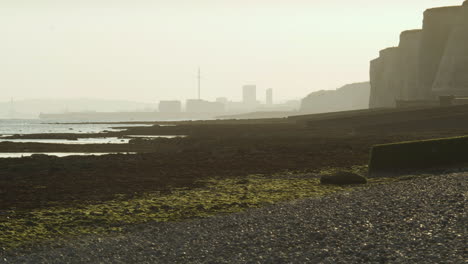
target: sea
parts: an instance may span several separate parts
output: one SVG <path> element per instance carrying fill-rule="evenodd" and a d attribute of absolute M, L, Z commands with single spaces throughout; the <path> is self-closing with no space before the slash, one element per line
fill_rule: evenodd
<path fill-rule="evenodd" d="M 115 127 L 152 126 L 143 124 L 126 124 L 122 123 L 116 124 L 100 124 L 78 123 L 74 120 L 61 120 L 57 122 L 53 120 L 27 119 L 0 119 L 0 142 L 33 143 L 75 144 L 124 144 L 128 143 L 130 139 L 126 138 L 109 137 L 101 138 L 80 138 L 77 140 L 55 139 L 6 139 L 6 137 L 14 135 L 43 134 L 56 133 L 96 134 L 109 131 L 116 132 L 124 130 Z M 0 146 L 0 158 L 18 158 L 27 157 L 35 154 L 39 154 L 62 157 L 76 155 L 96 155 L 119 154 L 135 154 L 133 153 L 66 153 L 30 152 L 15 152 L 17 153 L 3 152 Z"/>
<path fill-rule="evenodd" d="M 99 124 L 79 123 L 74 120 L 61 120 L 57 122 L 53 120 L 27 119 L 0 119 L 0 136 L 14 135 L 19 134 L 31 134 L 54 133 L 80 133 L 84 134 L 91 133 L 100 133 L 106 131 L 122 131 L 114 127 L 124 127 L 141 126 L 149 126 L 151 125 L 131 124 Z"/>

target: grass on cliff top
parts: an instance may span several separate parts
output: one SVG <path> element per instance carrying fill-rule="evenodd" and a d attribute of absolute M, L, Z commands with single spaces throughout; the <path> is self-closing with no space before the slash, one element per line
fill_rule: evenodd
<path fill-rule="evenodd" d="M 253 208 L 284 201 L 317 196 L 321 196 L 341 191 L 352 190 L 352 186 L 341 187 L 330 185 L 320 185 L 318 178 L 308 175 L 283 174 L 272 176 L 253 175 L 241 178 L 221 179 L 213 179 L 205 181 L 205 187 L 193 189 L 177 189 L 168 194 L 154 193 L 145 194 L 137 198 L 127 199 L 123 197 L 110 201 L 97 204 L 69 207 L 51 207 L 26 211 L 9 211 L 0 216 L 0 250 L 10 250 L 36 242 L 73 237 L 89 234 L 103 234 L 122 231 L 126 225 L 150 222 L 180 221 L 188 219 L 208 217 L 217 214 L 239 212 L 248 208 Z"/>

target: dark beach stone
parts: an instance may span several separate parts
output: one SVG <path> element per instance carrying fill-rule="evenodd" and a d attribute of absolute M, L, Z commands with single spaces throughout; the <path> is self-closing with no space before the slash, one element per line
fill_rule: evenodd
<path fill-rule="evenodd" d="M 332 184 L 337 185 L 356 184 L 366 184 L 368 180 L 364 177 L 358 174 L 352 172 L 344 171 L 340 171 L 329 175 L 326 175 L 322 176 L 320 180 L 321 184 Z"/>
<path fill-rule="evenodd" d="M 51 157 L 45 154 L 33 154 L 32 153 L 31 158 L 38 159 L 47 159 Z"/>

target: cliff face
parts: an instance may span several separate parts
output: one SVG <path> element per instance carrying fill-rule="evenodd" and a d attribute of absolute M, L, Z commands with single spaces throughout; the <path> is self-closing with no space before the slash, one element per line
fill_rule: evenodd
<path fill-rule="evenodd" d="M 400 37 L 400 43 L 398 47 L 388 48 L 381 51 L 378 59 L 371 61 L 370 70 L 370 74 L 371 92 L 369 104 L 369 108 L 384 107 L 395 107 L 395 100 L 415 100 L 418 96 L 417 91 L 419 74 L 419 50 L 421 38 L 421 30 L 412 30 L 403 32 Z"/>
<path fill-rule="evenodd" d="M 401 33 L 399 47 L 382 50 L 378 59 L 371 61 L 370 68 L 371 94 L 369 104 L 370 108 L 383 107 L 394 107 L 396 100 L 406 100 L 411 101 L 436 99 L 438 95 L 468 96 L 468 0 L 461 6 L 445 7 L 426 10 L 424 16 L 423 29 L 406 31 Z"/>
<path fill-rule="evenodd" d="M 419 81 L 419 59 L 420 47 L 422 36 L 422 30 L 411 30 L 409 31 L 405 31 L 400 35 L 400 39 L 399 50 L 400 50 L 398 66 L 398 71 L 400 93 L 399 99 L 404 100 L 415 100 L 420 97 L 418 93 Z"/>
<path fill-rule="evenodd" d="M 332 112 L 363 109 L 368 109 L 370 86 L 368 82 L 363 83 L 356 83 L 347 85 L 335 90 L 324 90 L 316 92 L 310 94 L 302 100 L 300 111 L 304 113 L 317 113 Z"/>
<path fill-rule="evenodd" d="M 370 64 L 370 87 L 371 85 L 370 91 L 369 108 L 375 108 L 379 107 L 384 104 L 381 101 L 382 96 L 381 95 L 381 88 L 383 85 L 381 84 L 382 76 L 382 62 L 381 58 L 377 58 L 377 59 L 372 60 Z"/>
<path fill-rule="evenodd" d="M 459 18 L 453 29 L 444 53 L 441 59 L 441 61 L 432 90 L 437 95 L 459 95 L 468 96 L 468 0 L 464 4 Z"/>
<path fill-rule="evenodd" d="M 387 107 L 395 107 L 395 99 L 393 98 L 398 98 L 400 93 L 399 88 L 399 80 L 398 75 L 399 71 L 398 67 L 400 51 L 398 47 L 392 47 L 380 51 L 381 67 L 380 81 L 378 79 L 378 85 L 380 90 L 379 95 L 380 106 Z"/>
<path fill-rule="evenodd" d="M 419 74 L 420 84 L 420 99 L 427 99 L 432 97 L 431 92 L 435 77 L 439 69 L 440 62 L 445 50 L 449 38 L 455 25 L 459 18 L 461 7 L 455 6 L 457 7 L 447 7 L 431 9 L 427 10 L 424 14 L 423 30 L 420 51 L 420 55 L 419 66 L 420 70 Z"/>

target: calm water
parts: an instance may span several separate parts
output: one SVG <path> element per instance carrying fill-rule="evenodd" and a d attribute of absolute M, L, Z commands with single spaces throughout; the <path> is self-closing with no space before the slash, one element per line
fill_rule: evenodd
<path fill-rule="evenodd" d="M 91 133 L 100 133 L 106 131 L 122 131 L 122 129 L 116 129 L 112 127 L 124 126 L 126 127 L 139 126 L 152 126 L 150 125 L 120 124 L 51 124 L 54 121 L 47 120 L 48 124 L 41 120 L 8 120 L 0 119 L 0 136 L 4 135 L 25 134 L 55 133 L 76 133 L 80 134 Z M 72 123 L 74 120 L 67 121 L 61 120 L 61 122 L 68 122 Z"/>
<path fill-rule="evenodd" d="M 71 153 L 57 152 L 52 153 L 46 152 L 48 153 L 40 152 L 36 152 L 32 153 L 28 152 L 25 152 L 21 153 L 0 153 L 0 158 L 18 158 L 29 157 L 36 154 L 40 154 L 50 156 L 62 157 L 71 156 L 100 156 L 114 154 L 137 154 L 133 152 L 128 152 L 116 153 L 112 152 L 112 153 L 78 153 L 69 152 Z"/>
<path fill-rule="evenodd" d="M 0 137 L 0 142 L 4 142 L 25 143 L 38 143 L 61 144 L 69 144 L 73 145 L 90 144 L 129 144 L 130 139 L 126 138 L 108 137 L 106 138 L 80 138 L 76 140 L 56 139 L 1 139 Z"/>
<path fill-rule="evenodd" d="M 0 120 L 0 142 L 33 143 L 66 144 L 128 144 L 132 138 L 141 138 L 150 140 L 156 138 L 173 138 L 181 136 L 136 135 L 131 135 L 124 138 L 113 137 L 97 138 L 80 138 L 77 140 L 55 139 L 6 139 L 5 137 L 17 134 L 36 134 L 59 133 L 87 134 L 90 133 L 101 133 L 107 131 L 121 131 L 124 129 L 117 129 L 112 127 L 152 126 L 150 125 L 122 124 L 56 124 L 52 122 L 46 123 L 40 120 Z M 15 158 L 28 157 L 35 154 L 41 154 L 61 157 L 77 155 L 97 155 L 122 154 L 136 154 L 134 153 L 53 153 L 49 152 L 45 153 L 27 152 L 16 153 L 4 152 L 0 150 L 0 158 Z M 61 120 L 61 122 L 66 122 L 73 123 L 73 120 L 67 121 Z"/>
<path fill-rule="evenodd" d="M 150 139 L 157 138 L 170 138 L 187 137 L 184 135 L 127 135 L 127 137 L 136 138 Z"/>

